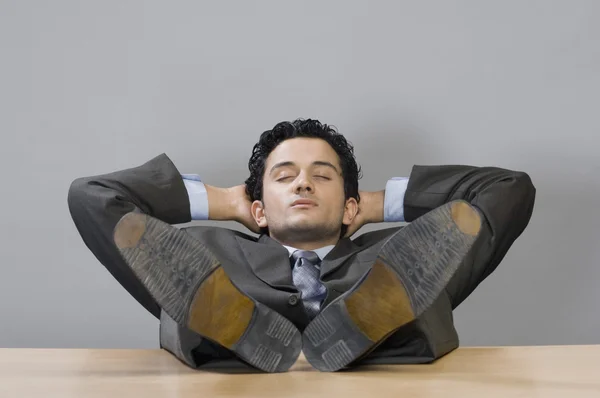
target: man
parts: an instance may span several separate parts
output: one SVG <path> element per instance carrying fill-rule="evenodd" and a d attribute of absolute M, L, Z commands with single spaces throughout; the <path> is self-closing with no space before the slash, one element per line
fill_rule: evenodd
<path fill-rule="evenodd" d="M 160 321 L 160 345 L 189 366 L 197 367 L 211 360 L 234 358 L 269 373 L 288 370 L 302 349 L 308 361 L 318 370 L 331 371 L 367 363 L 423 363 L 435 360 L 459 346 L 451 313 L 497 266 L 530 221 L 536 192 L 528 174 L 499 168 L 458 165 L 438 166 L 414 166 L 408 178 L 391 178 L 383 191 L 367 192 L 357 189 L 360 172 L 350 143 L 332 128 L 311 119 L 280 123 L 262 134 L 249 161 L 250 176 L 244 184 L 223 190 L 203 183 L 198 175 L 181 174 L 165 153 L 135 168 L 74 180 L 67 197 L 72 218 L 86 245 L 119 282 Z M 229 229 L 203 226 L 179 229 L 169 225 L 205 219 L 238 221 L 261 236 L 257 238 Z M 406 226 L 375 231 L 350 239 L 366 223 L 408 221 Z"/>

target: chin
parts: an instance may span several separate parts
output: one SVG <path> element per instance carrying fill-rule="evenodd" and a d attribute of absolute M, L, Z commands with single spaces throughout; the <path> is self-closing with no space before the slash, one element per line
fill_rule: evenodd
<path fill-rule="evenodd" d="M 334 231 L 331 226 L 323 225 L 322 223 L 314 224 L 297 223 L 295 224 L 287 224 L 277 231 L 272 231 L 270 235 L 279 237 L 288 242 L 307 242 L 312 241 L 312 242 L 326 239 L 330 239 L 334 235 L 339 235 L 339 231 Z"/>
<path fill-rule="evenodd" d="M 288 222 L 284 227 L 285 229 L 290 230 L 318 230 L 325 229 L 327 226 L 322 223 L 315 220 L 301 220 L 303 221 L 292 222 Z"/>
<path fill-rule="evenodd" d="M 337 221 L 326 219 L 322 216 L 320 217 L 315 215 L 304 214 L 300 215 L 292 215 L 280 220 L 284 222 L 279 223 L 275 221 L 270 224 L 269 229 L 271 235 L 290 241 L 296 240 L 301 241 L 311 241 L 329 238 L 334 235 L 339 236 L 342 220 Z"/>

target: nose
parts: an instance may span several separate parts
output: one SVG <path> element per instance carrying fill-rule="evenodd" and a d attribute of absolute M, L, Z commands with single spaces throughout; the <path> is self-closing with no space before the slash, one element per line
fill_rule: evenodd
<path fill-rule="evenodd" d="M 307 176 L 303 173 L 301 174 L 300 174 L 296 180 L 296 183 L 294 187 L 294 191 L 295 193 L 299 193 L 303 191 L 312 192 L 314 192 L 314 187 L 311 180 L 305 177 Z"/>

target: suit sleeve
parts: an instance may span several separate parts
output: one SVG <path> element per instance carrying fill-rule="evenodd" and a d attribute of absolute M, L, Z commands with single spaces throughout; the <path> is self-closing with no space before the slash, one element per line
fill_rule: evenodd
<path fill-rule="evenodd" d="M 446 166 L 413 166 L 404 199 L 404 216 L 408 222 L 450 201 L 461 199 L 465 200 L 479 210 L 482 217 L 482 229 L 475 245 L 465 260 L 463 269 L 458 272 L 448 286 L 447 290 L 451 297 L 454 307 L 458 306 L 477 286 L 495 270 L 515 240 L 521 235 L 528 224 L 532 215 L 536 194 L 536 190 L 529 175 L 524 172 L 508 170 L 496 167 L 479 167 L 463 165 L 450 165 Z"/>
<path fill-rule="evenodd" d="M 85 244 L 95 256 L 119 282 L 131 294 L 147 309 L 156 316 L 160 317 L 160 309 L 123 260 L 113 240 L 113 231 L 120 218 L 130 212 L 142 212 L 171 224 L 182 223 L 191 221 L 189 197 L 181 175 L 173 163 L 164 153 L 139 166 L 107 174 L 75 179 L 69 188 L 67 201 L 70 213 L 75 225 Z"/>

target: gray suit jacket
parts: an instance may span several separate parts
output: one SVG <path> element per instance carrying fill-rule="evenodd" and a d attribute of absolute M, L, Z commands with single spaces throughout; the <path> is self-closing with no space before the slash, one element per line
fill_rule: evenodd
<path fill-rule="evenodd" d="M 449 201 L 463 198 L 479 209 L 484 219 L 482 232 L 460 269 L 432 307 L 416 320 L 398 330 L 365 359 L 363 363 L 423 363 L 433 361 L 458 347 L 458 337 L 453 324 L 452 312 L 499 264 L 511 246 L 528 224 L 532 214 L 536 191 L 528 174 L 495 167 L 479 167 L 463 165 L 429 166 L 415 166 L 411 170 L 404 202 L 405 218 L 408 222 Z M 172 224 L 191 222 L 189 199 L 179 171 L 164 153 L 140 166 L 107 174 L 76 179 L 71 185 L 68 196 L 69 209 L 75 224 L 86 245 L 117 280 L 146 308 L 161 320 L 161 345 L 191 366 L 197 366 L 214 359 L 231 358 L 230 354 L 216 345 L 176 325 L 161 310 L 121 257 L 112 240 L 113 228 L 123 215 L 131 211 L 143 212 Z M 211 248 L 234 283 L 253 298 L 287 317 L 302 331 L 310 321 L 298 301 L 291 298 L 299 294 L 293 283 L 288 250 L 266 235 L 256 237 L 224 228 L 201 226 L 184 229 Z M 384 240 L 402 226 L 370 232 L 353 239 L 341 239 L 323 261 L 321 267 L 321 278 L 328 290 L 324 306 L 346 291 L 370 268 Z"/>

